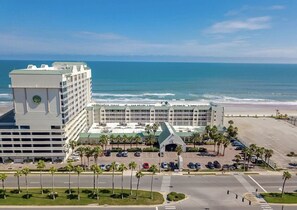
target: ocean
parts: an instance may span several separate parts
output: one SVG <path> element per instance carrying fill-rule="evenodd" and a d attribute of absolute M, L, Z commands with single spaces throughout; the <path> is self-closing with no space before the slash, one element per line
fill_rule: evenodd
<path fill-rule="evenodd" d="M 232 103 L 267 104 L 286 104 L 297 105 L 297 65 L 293 64 L 238 64 L 216 63 L 204 63 L 140 62 L 111 62 L 87 61 L 86 63 L 91 67 L 92 71 L 93 99 L 98 102 L 125 102 L 123 103 L 136 102 L 149 103 L 159 101 L 188 101 L 203 102 Z M 1 60 L 0 63 L 0 104 L 8 103 L 12 100 L 11 93 L 9 88 L 10 80 L 8 75 L 11 70 L 16 69 L 25 68 L 29 64 L 50 64 L 54 61 Z"/>

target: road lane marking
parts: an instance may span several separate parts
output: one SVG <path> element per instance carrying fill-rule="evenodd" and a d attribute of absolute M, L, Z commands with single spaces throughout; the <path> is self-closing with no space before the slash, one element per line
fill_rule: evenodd
<path fill-rule="evenodd" d="M 256 184 L 266 193 L 268 192 L 254 179 L 249 175 L 247 176 Z"/>
<path fill-rule="evenodd" d="M 69 182 L 64 182 L 64 184 L 69 184 Z M 72 183 L 74 182 L 70 182 L 70 184 Z"/>
<path fill-rule="evenodd" d="M 165 209 L 171 210 L 172 209 L 173 210 L 177 208 L 174 206 L 165 206 Z"/>

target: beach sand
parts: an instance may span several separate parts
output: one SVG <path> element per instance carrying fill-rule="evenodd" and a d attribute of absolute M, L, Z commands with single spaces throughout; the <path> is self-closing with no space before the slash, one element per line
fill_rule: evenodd
<path fill-rule="evenodd" d="M 286 114 L 290 116 L 297 116 L 297 107 L 296 105 L 278 104 L 222 104 L 220 105 L 224 106 L 225 112 L 225 116 L 256 116 L 254 115 L 261 116 L 267 116 L 276 115 L 276 109 L 277 111 L 278 109 L 281 114 Z"/>

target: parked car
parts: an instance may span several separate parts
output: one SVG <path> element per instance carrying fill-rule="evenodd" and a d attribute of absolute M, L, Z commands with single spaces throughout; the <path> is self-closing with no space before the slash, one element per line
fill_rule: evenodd
<path fill-rule="evenodd" d="M 105 150 L 104 153 L 105 156 L 111 156 L 111 151 L 109 150 Z"/>
<path fill-rule="evenodd" d="M 122 153 L 122 157 L 128 157 L 128 151 L 123 151 Z"/>
<path fill-rule="evenodd" d="M 197 170 L 201 169 L 201 164 L 199 163 L 195 163 L 195 169 Z"/>
<path fill-rule="evenodd" d="M 234 149 L 237 150 L 243 150 L 244 149 L 244 145 L 240 145 L 242 146 L 238 146 Z"/>
<path fill-rule="evenodd" d="M 221 164 L 217 161 L 215 160 L 213 164 L 216 169 L 217 167 L 217 169 L 221 168 Z"/>
<path fill-rule="evenodd" d="M 149 169 L 149 163 L 145 162 L 144 164 L 143 162 L 143 168 L 145 169 Z"/>
<path fill-rule="evenodd" d="M 168 169 L 168 164 L 166 162 L 162 162 L 161 164 L 161 168 L 166 169 Z"/>
<path fill-rule="evenodd" d="M 115 155 L 118 157 L 122 157 L 123 155 L 124 154 L 120 151 Z"/>
<path fill-rule="evenodd" d="M 228 164 L 224 164 L 222 167 L 223 170 L 229 170 L 229 165 Z"/>
<path fill-rule="evenodd" d="M 105 170 L 108 171 L 110 170 L 111 166 L 110 164 L 106 164 L 105 166 Z"/>
<path fill-rule="evenodd" d="M 69 160 L 75 161 L 79 161 L 80 159 L 80 157 L 76 156 L 71 156 L 70 155 Z"/>
<path fill-rule="evenodd" d="M 175 170 L 177 168 L 177 164 L 174 162 L 169 162 L 169 166 L 171 170 Z"/>
<path fill-rule="evenodd" d="M 207 149 L 203 147 L 200 147 L 198 151 L 201 152 L 207 152 Z"/>
<path fill-rule="evenodd" d="M 195 166 L 196 165 L 192 162 L 191 161 L 188 165 L 189 168 L 192 169 L 196 169 Z"/>
<path fill-rule="evenodd" d="M 207 167 L 210 169 L 214 169 L 214 166 L 212 162 L 208 162 Z"/>
<path fill-rule="evenodd" d="M 104 170 L 108 170 L 106 168 L 106 165 L 104 164 L 100 164 L 99 166 L 102 170 L 106 171 Z"/>
<path fill-rule="evenodd" d="M 141 156 L 141 152 L 139 151 L 138 151 L 134 153 L 135 158 L 136 157 L 140 157 Z"/>

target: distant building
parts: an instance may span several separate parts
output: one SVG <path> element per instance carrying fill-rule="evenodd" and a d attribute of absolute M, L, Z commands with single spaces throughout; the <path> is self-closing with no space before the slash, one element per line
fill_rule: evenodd
<path fill-rule="evenodd" d="M 213 126 L 215 125 L 219 127 L 223 126 L 224 108 L 220 106 L 212 104 L 206 105 L 185 105 L 181 104 L 177 105 L 172 105 L 168 103 L 145 105 L 122 104 L 116 105 L 109 105 L 99 104 L 94 103 L 88 105 L 87 109 L 87 125 L 89 129 L 94 123 L 102 124 L 111 123 L 118 123 L 122 124 L 133 123 L 145 124 L 150 123 L 156 123 L 167 122 L 174 126 L 206 126 L 208 125 Z"/>
<path fill-rule="evenodd" d="M 14 109 L 0 118 L 0 161 L 4 161 L 10 158 L 16 162 L 26 159 L 46 158 L 62 160 L 66 157 L 70 149 L 68 143 L 72 140 L 77 140 L 81 131 L 86 127 L 86 115 L 85 108 L 91 101 L 91 70 L 86 63 L 80 62 L 54 62 L 51 67 L 43 64 L 40 68 L 30 64 L 26 69 L 14 70 L 10 72 L 11 84 Z"/>

